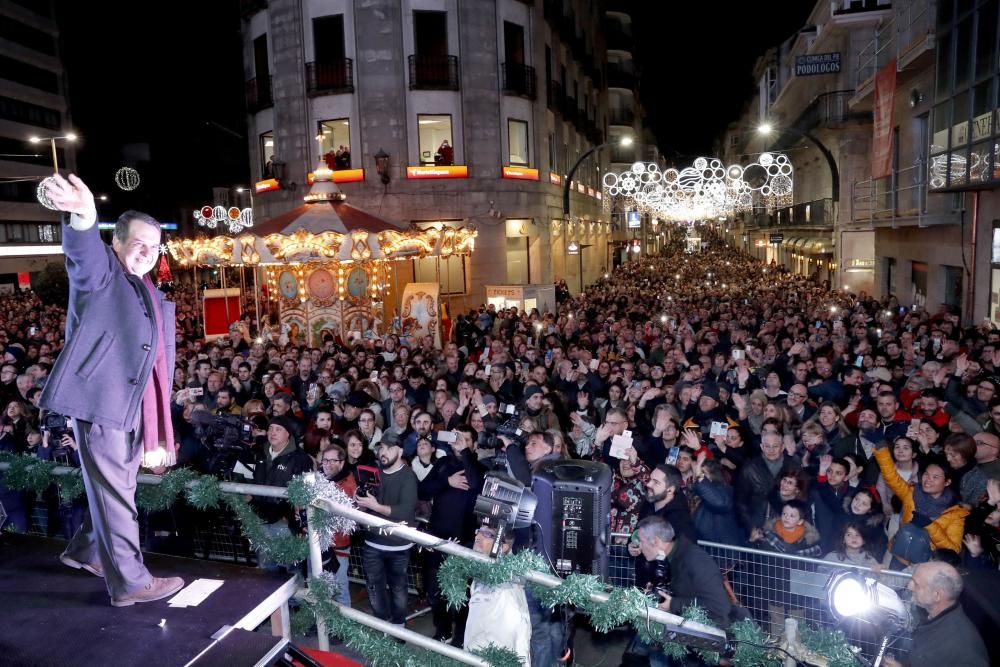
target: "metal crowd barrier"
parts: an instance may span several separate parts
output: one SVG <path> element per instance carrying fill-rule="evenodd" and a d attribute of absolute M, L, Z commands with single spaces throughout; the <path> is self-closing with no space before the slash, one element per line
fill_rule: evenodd
<path fill-rule="evenodd" d="M 716 560 L 725 576 L 736 602 L 747 609 L 761 628 L 773 635 L 781 635 L 786 615 L 806 622 L 815 629 L 842 630 L 850 644 L 859 647 L 863 656 L 871 661 L 878 652 L 883 635 L 864 622 L 841 623 L 836 621 L 828 610 L 826 599 L 826 585 L 832 575 L 845 570 L 872 572 L 869 568 L 818 559 L 778 554 L 772 552 L 703 541 L 698 543 Z M 877 576 L 881 582 L 907 597 L 906 585 L 911 577 L 910 573 L 884 570 Z M 897 656 L 908 654 L 910 633 L 906 630 L 891 634 L 889 651 Z"/>
<path fill-rule="evenodd" d="M 353 507 L 320 500 L 313 504 L 319 509 L 352 519 L 360 525 L 373 530 L 389 532 L 425 548 L 431 548 L 446 554 L 489 563 L 491 558 L 455 543 L 442 540 L 404 524 L 397 524 L 380 517 L 368 514 Z M 413 644 L 470 665 L 489 667 L 484 660 L 475 655 L 350 608 L 340 607 L 344 614 L 362 624 Z M 705 637 L 726 638 L 722 631 L 649 606 L 646 613 L 649 621 L 663 625 L 667 633 L 682 626 Z M 220 482 L 222 492 L 278 498 L 287 498 L 287 492 L 285 488 L 226 482 Z M 310 543 L 308 566 L 310 574 L 317 575 L 322 571 L 322 561 L 317 534 L 312 525 L 312 508 L 309 514 L 308 534 Z M 524 576 L 527 581 L 549 588 L 558 587 L 562 580 L 552 574 L 530 571 Z M 318 619 L 318 642 L 320 650 L 329 650 L 329 638 L 322 621 Z M 160 476 L 141 474 L 136 477 L 139 484 L 160 484 L 162 480 Z M 79 474 L 77 468 L 61 467 L 54 468 L 54 475 Z M 609 595 L 603 591 L 590 595 L 595 602 L 607 602 Z M 154 527 L 143 531 L 147 541 L 161 532 Z M 38 528 L 51 533 L 39 522 Z M 8 467 L 0 462 L 0 472 Z"/>

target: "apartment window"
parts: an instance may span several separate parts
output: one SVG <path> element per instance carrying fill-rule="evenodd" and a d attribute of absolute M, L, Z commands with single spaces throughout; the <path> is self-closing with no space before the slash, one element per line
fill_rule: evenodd
<path fill-rule="evenodd" d="M 528 127 L 528 122 L 514 119 L 508 119 L 508 128 L 509 164 L 516 166 L 525 166 L 529 165 Z"/>
<path fill-rule="evenodd" d="M 330 169 L 335 170 L 352 169 L 351 155 L 349 118 L 319 121 L 317 138 L 320 155 Z"/>
<path fill-rule="evenodd" d="M 261 134 L 260 139 L 261 173 L 265 179 L 275 177 L 273 166 L 272 164 L 275 156 L 275 148 L 273 131 L 269 131 Z"/>
<path fill-rule="evenodd" d="M 558 151 L 554 133 L 550 132 L 548 135 L 549 168 L 551 172 L 559 173 Z"/>
<path fill-rule="evenodd" d="M 432 115 L 420 114 L 418 118 L 418 130 L 420 158 L 420 165 L 454 165 L 454 146 L 452 134 L 452 120 L 450 115 Z"/>

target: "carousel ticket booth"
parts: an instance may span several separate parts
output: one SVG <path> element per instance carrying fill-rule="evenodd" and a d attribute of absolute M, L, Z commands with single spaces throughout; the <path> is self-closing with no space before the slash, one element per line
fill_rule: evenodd
<path fill-rule="evenodd" d="M 554 285 L 530 284 L 526 285 L 486 285 L 486 297 L 488 305 L 493 305 L 498 309 L 515 307 L 522 311 L 530 312 L 536 307 L 540 313 L 555 312 L 556 308 L 555 291 Z"/>
<path fill-rule="evenodd" d="M 438 284 L 398 284 L 396 262 L 418 258 L 464 256 L 473 253 L 477 233 L 473 228 L 443 229 L 412 229 L 382 219 L 349 204 L 332 179 L 332 172 L 323 165 L 314 173 L 314 183 L 303 205 L 254 227 L 235 237 L 222 236 L 175 240 L 167 243 L 172 256 L 183 267 L 249 267 L 255 273 L 253 282 L 258 313 L 267 314 L 289 340 L 320 347 L 327 336 L 344 342 L 381 336 L 395 323 L 397 332 L 405 339 L 430 335 L 440 342 Z M 259 330 L 268 333 L 268 322 L 260 322 Z"/>

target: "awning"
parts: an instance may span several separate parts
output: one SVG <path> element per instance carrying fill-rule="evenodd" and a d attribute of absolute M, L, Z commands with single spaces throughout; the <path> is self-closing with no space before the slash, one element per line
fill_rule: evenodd
<path fill-rule="evenodd" d="M 833 254 L 833 243 L 831 238 L 827 237 L 814 237 L 810 238 L 804 239 L 805 242 L 802 247 L 803 251 L 814 254 Z"/>

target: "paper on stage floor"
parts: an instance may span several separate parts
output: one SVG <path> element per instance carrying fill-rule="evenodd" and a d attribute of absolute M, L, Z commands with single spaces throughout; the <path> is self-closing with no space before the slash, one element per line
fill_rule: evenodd
<path fill-rule="evenodd" d="M 197 606 L 202 602 L 213 592 L 223 585 L 224 580 L 206 579 L 197 579 L 184 588 L 176 595 L 167 602 L 172 607 L 180 607 Z"/>
<path fill-rule="evenodd" d="M 248 466 L 239 461 L 237 461 L 234 467 L 233 471 L 239 474 L 248 479 L 253 479 L 254 475 L 254 466 Z"/>

